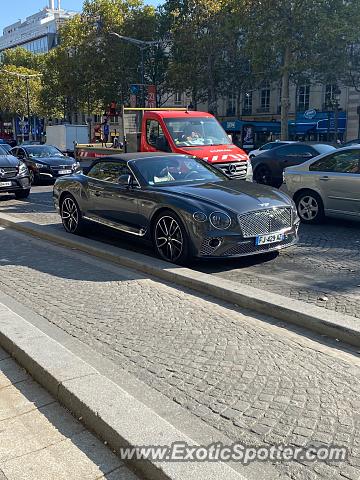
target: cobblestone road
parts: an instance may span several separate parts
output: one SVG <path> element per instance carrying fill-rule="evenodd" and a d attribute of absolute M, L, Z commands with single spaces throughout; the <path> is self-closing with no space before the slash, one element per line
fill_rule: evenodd
<path fill-rule="evenodd" d="M 353 222 L 343 222 L 336 220 L 330 220 L 323 225 L 315 226 L 300 225 L 300 242 L 296 247 L 283 251 L 278 255 L 240 259 L 217 262 L 195 262 L 193 268 L 224 278 L 266 290 L 360 318 L 360 224 Z M 48 224 L 55 228 L 59 228 L 59 218 L 54 212 L 51 197 L 52 186 L 34 187 L 29 200 L 25 202 L 17 201 L 9 196 L 0 198 L 0 210 L 39 223 Z M 101 229 L 97 225 L 90 237 L 125 248 L 132 249 L 152 255 L 152 249 L 133 239 L 129 239 L 107 229 Z"/>
<path fill-rule="evenodd" d="M 297 334 L 289 332 L 189 293 L 142 277 L 137 273 L 117 268 L 83 255 L 55 247 L 12 231 L 0 230 L 0 289 L 94 349 L 150 386 L 156 389 L 232 439 L 253 444 L 286 442 L 297 445 L 306 445 L 312 442 L 344 444 L 350 448 L 350 455 L 347 462 L 335 465 L 320 463 L 305 465 L 296 462 L 276 466 L 280 478 L 290 480 L 319 480 L 360 479 L 360 361 L 356 356 L 337 352 L 332 346 L 322 346 Z"/>

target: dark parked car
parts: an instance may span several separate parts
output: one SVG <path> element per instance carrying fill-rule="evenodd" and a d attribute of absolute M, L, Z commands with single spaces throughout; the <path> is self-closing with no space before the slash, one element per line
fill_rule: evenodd
<path fill-rule="evenodd" d="M 299 219 L 293 202 L 284 192 L 240 180 L 232 180 L 208 164 L 189 156 L 153 153 L 136 153 L 110 156 L 96 160 L 88 170 L 56 180 L 53 192 L 55 207 L 60 214 L 65 231 L 72 233 L 81 233 L 87 221 L 97 222 L 136 236 L 151 239 L 158 255 L 165 260 L 182 264 L 192 256 L 207 258 L 219 258 L 243 256 L 278 250 L 296 243 Z"/>
<path fill-rule="evenodd" d="M 43 179 L 51 180 L 64 175 L 72 174 L 80 168 L 80 164 L 73 159 L 62 154 L 63 153 L 54 146 L 46 145 L 25 145 L 16 147 L 11 150 L 11 153 L 26 164 L 29 170 L 31 181 L 32 183 L 36 183 Z"/>
<path fill-rule="evenodd" d="M 0 193 L 14 193 L 16 197 L 20 199 L 28 197 L 31 188 L 29 173 L 26 165 L 15 157 L 11 155 L 0 144 Z"/>
<path fill-rule="evenodd" d="M 250 159 L 255 157 L 259 155 L 268 150 L 271 150 L 287 144 L 293 143 L 295 142 L 289 141 L 283 141 L 278 140 L 270 142 L 269 142 L 263 145 L 257 149 L 252 150 L 249 154 Z"/>
<path fill-rule="evenodd" d="M 341 145 L 340 146 L 340 147 L 344 147 L 356 145 L 360 145 L 360 139 L 355 139 L 348 141 L 345 143 Z"/>
<path fill-rule="evenodd" d="M 253 178 L 255 182 L 279 188 L 283 181 L 283 172 L 285 168 L 292 166 L 298 165 L 321 154 L 337 150 L 335 147 L 327 144 L 319 143 L 296 142 L 275 148 L 264 152 L 251 160 L 253 171 Z"/>

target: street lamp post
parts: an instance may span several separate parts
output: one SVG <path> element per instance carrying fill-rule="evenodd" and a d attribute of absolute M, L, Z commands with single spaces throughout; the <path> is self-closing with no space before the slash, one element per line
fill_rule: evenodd
<path fill-rule="evenodd" d="M 144 56 L 145 50 L 155 45 L 159 45 L 163 41 L 146 41 L 124 36 L 119 34 L 115 32 L 110 32 L 110 34 L 115 36 L 120 39 L 126 42 L 134 45 L 140 49 L 141 55 L 141 90 L 142 92 L 141 97 L 141 101 L 142 107 L 145 107 L 145 73 Z"/>
<path fill-rule="evenodd" d="M 27 113 L 28 120 L 29 134 L 29 141 L 33 140 L 32 139 L 32 130 L 30 120 L 30 105 L 29 84 L 29 79 L 35 77 L 40 77 L 43 75 L 41 74 L 23 74 L 16 72 L 12 72 L 5 69 L 1 70 L 1 71 L 10 75 L 16 76 L 16 77 L 25 79 L 26 91 Z M 24 124 L 22 128 L 23 136 L 23 140 L 24 138 Z"/>

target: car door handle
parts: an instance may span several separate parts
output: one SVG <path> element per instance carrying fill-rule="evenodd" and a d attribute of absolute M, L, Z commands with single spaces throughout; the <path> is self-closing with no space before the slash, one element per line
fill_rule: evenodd
<path fill-rule="evenodd" d="M 327 181 L 331 179 L 327 176 L 322 176 L 324 177 L 320 177 L 321 182 L 322 181 Z"/>

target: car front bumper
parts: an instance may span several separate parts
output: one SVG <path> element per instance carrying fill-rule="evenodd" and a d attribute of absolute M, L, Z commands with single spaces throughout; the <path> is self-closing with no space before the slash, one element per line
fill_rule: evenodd
<path fill-rule="evenodd" d="M 284 233 L 284 239 L 279 242 L 260 245 L 256 245 L 256 237 L 244 238 L 240 235 L 217 236 L 205 236 L 196 254 L 197 258 L 227 258 L 240 257 L 266 253 L 271 252 L 278 251 L 296 244 L 298 240 L 298 229 L 299 225 L 296 224 L 285 232 Z"/>
<path fill-rule="evenodd" d="M 0 193 L 8 193 L 15 192 L 21 190 L 25 190 L 29 189 L 31 185 L 29 177 L 25 176 L 26 177 L 21 177 L 5 178 L 0 180 Z M 11 182 L 11 186 L 6 186 L 3 184 L 10 182 Z"/>
<path fill-rule="evenodd" d="M 37 169 L 34 173 L 36 177 L 44 179 L 54 179 L 68 175 L 74 174 L 77 171 L 71 166 L 68 167 L 70 168 L 61 168 L 61 169 L 56 167 L 54 168 L 45 168 Z M 58 172 L 62 170 L 67 170 L 71 173 L 61 174 Z"/>

